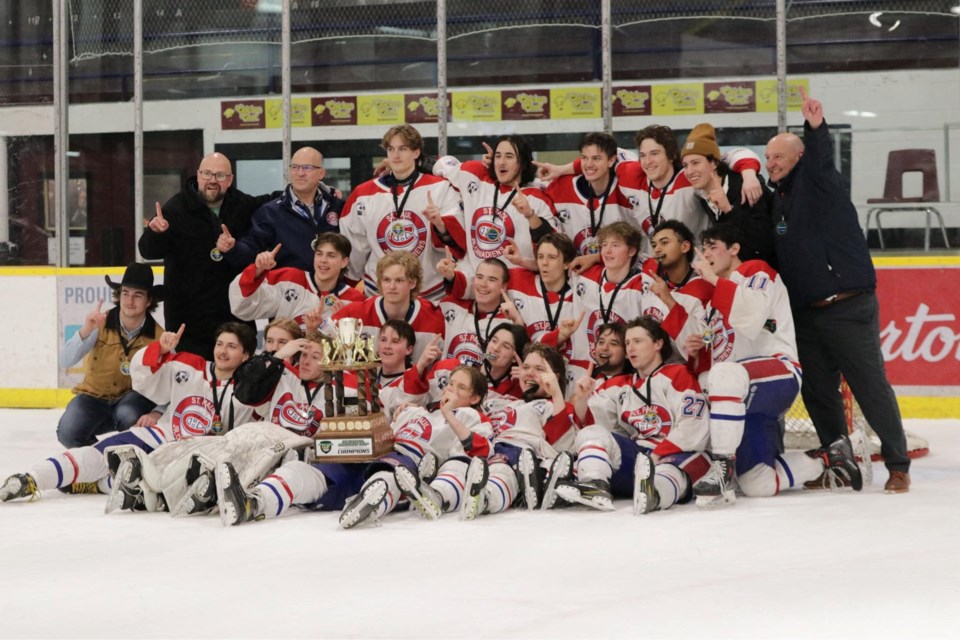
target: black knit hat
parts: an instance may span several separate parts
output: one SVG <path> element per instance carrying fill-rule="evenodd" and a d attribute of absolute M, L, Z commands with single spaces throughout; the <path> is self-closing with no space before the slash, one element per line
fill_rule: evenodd
<path fill-rule="evenodd" d="M 124 286 L 147 291 L 149 296 L 153 299 L 157 301 L 161 300 L 163 295 L 163 285 L 154 285 L 154 275 L 151 267 L 146 264 L 134 262 L 129 264 L 126 268 L 122 280 L 118 283 L 113 282 L 108 275 L 104 275 L 106 283 L 113 289 L 117 290 Z"/>

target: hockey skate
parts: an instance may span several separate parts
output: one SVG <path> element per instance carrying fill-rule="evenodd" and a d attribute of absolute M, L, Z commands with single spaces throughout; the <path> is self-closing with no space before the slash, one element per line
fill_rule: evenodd
<path fill-rule="evenodd" d="M 706 508 L 722 507 L 734 503 L 736 498 L 735 493 L 737 486 L 736 478 L 735 461 L 734 457 L 716 457 L 707 473 L 694 484 L 693 492 L 696 497 L 697 507 Z"/>
<path fill-rule="evenodd" d="M 489 477 L 489 467 L 485 458 L 473 457 L 466 473 L 466 486 L 460 510 L 460 520 L 473 520 L 486 511 L 487 504 L 486 487 Z"/>
<path fill-rule="evenodd" d="M 344 529 L 348 529 L 364 523 L 372 523 L 378 521 L 379 515 L 379 508 L 386 498 L 388 489 L 386 481 L 378 478 L 363 487 L 359 493 L 348 499 L 340 515 L 339 526 Z"/>
<path fill-rule="evenodd" d="M 139 511 L 145 510 L 141 492 L 139 488 L 129 486 L 115 482 L 108 497 L 104 511 L 106 515 L 118 509 L 122 510 Z"/>
<path fill-rule="evenodd" d="M 567 452 L 561 452 L 551 463 L 549 474 L 549 479 L 542 499 L 541 510 L 546 510 L 555 508 L 557 499 L 556 486 L 559 481 L 564 481 L 572 479 L 573 456 Z"/>
<path fill-rule="evenodd" d="M 558 482 L 555 490 L 558 497 L 569 502 L 584 505 L 602 511 L 614 511 L 609 481 L 603 480 L 589 480 L 579 481 L 571 479 Z"/>
<path fill-rule="evenodd" d="M 517 468 L 520 493 L 528 510 L 534 510 L 539 507 L 543 496 L 543 474 L 539 460 L 532 450 L 524 448 L 520 452 Z"/>
<path fill-rule="evenodd" d="M 57 488 L 62 493 L 74 495 L 83 494 L 97 494 L 101 493 L 99 489 L 98 482 L 95 481 L 91 482 L 76 482 L 66 486 Z"/>
<path fill-rule="evenodd" d="M 6 502 L 20 498 L 29 498 L 30 503 L 40 498 L 40 493 L 32 476 L 28 474 L 15 474 L 6 479 L 0 489 L 0 501 Z"/>
<path fill-rule="evenodd" d="M 655 462 L 645 453 L 640 451 L 637 456 L 634 469 L 635 478 L 633 496 L 633 515 L 641 515 L 649 513 L 658 509 L 660 501 L 659 495 L 654 485 L 655 469 Z"/>
<path fill-rule="evenodd" d="M 421 458 L 418 464 L 418 475 L 424 482 L 429 483 L 435 479 L 439 469 L 438 458 L 434 453 L 427 451 Z"/>
<path fill-rule="evenodd" d="M 108 466 L 114 463 L 118 464 L 114 470 L 114 481 L 105 506 L 104 513 L 108 514 L 118 509 L 125 510 L 137 510 L 138 505 L 143 510 L 142 490 L 139 486 L 142 475 L 142 466 L 140 461 L 136 456 L 120 457 L 115 454 L 108 454 Z"/>
<path fill-rule="evenodd" d="M 805 484 L 805 486 L 814 484 L 813 488 L 823 488 L 835 490 L 845 487 L 851 487 L 855 491 L 860 491 L 863 486 L 863 479 L 861 471 L 854 456 L 851 442 L 847 436 L 842 436 L 829 446 L 806 452 L 810 456 L 821 460 L 825 468 L 824 473 L 817 479 Z"/>
<path fill-rule="evenodd" d="M 207 513 L 217 505 L 216 481 L 213 473 L 205 470 L 192 482 L 183 496 L 170 512 L 174 516 L 186 516 Z"/>
<path fill-rule="evenodd" d="M 218 464 L 216 471 L 216 490 L 221 521 L 224 526 L 239 525 L 249 521 L 262 519 L 261 507 L 256 495 L 245 491 L 232 464 L 228 462 Z"/>
<path fill-rule="evenodd" d="M 395 478 L 400 489 L 418 513 L 424 518 L 430 520 L 436 520 L 445 512 L 446 507 L 440 494 L 425 481 L 405 467 L 399 466 L 394 470 Z"/>

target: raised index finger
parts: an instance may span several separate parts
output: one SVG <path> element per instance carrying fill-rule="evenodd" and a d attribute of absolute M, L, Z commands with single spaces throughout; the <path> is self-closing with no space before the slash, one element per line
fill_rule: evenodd
<path fill-rule="evenodd" d="M 427 198 L 428 206 L 432 207 L 435 206 L 432 198 L 432 194 L 429 190 L 427 193 Z"/>
<path fill-rule="evenodd" d="M 221 224 L 222 232 L 222 233 L 228 237 L 232 237 L 232 236 L 228 228 L 225 224 Z"/>
<path fill-rule="evenodd" d="M 489 145 L 489 144 L 484 141 L 483 143 L 482 141 L 482 145 L 488 154 L 492 156 L 493 154 L 493 150 Z"/>
<path fill-rule="evenodd" d="M 523 366 L 523 362 L 518 353 L 514 352 L 514 357 L 516 362 L 518 366 Z"/>
<path fill-rule="evenodd" d="M 156 212 L 156 217 L 161 220 L 165 220 L 164 219 L 160 202 L 155 202 Z"/>
<path fill-rule="evenodd" d="M 270 253 L 275 258 L 281 248 L 282 244 L 278 243 Z"/>
<path fill-rule="evenodd" d="M 185 323 L 184 323 L 182 324 L 181 324 L 179 329 L 176 334 L 177 339 L 179 340 L 182 336 L 185 330 Z"/>

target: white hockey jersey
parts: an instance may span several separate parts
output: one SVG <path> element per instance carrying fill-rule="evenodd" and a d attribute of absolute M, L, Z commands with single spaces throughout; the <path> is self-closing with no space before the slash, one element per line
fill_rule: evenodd
<path fill-rule="evenodd" d="M 487 343 L 498 326 L 511 322 L 507 316 L 499 311 L 484 313 L 477 312 L 475 301 L 458 299 L 447 295 L 439 305 L 445 321 L 445 339 L 444 358 L 455 358 L 463 364 L 477 366 L 482 362 Z"/>
<path fill-rule="evenodd" d="M 444 318 L 438 307 L 427 299 L 420 297 L 413 301 L 404 320 L 413 327 L 416 337 L 416 344 L 412 359 L 415 363 L 428 344 L 438 336 L 442 338 L 445 334 Z M 356 318 L 362 322 L 361 335 L 372 337 L 376 345 L 380 329 L 388 319 L 383 304 L 382 295 L 359 302 L 351 303 L 332 316 L 333 321 L 343 318 Z"/>
<path fill-rule="evenodd" d="M 615 173 L 609 184 L 607 193 L 595 195 L 588 181 L 582 176 L 563 176 L 551 182 L 546 189 L 546 193 L 552 201 L 560 224 L 560 230 L 572 240 L 579 255 L 595 254 L 599 252 L 599 246 L 596 239 L 597 232 L 603 226 L 620 221 L 633 222 L 634 218 L 631 205 L 618 187 L 618 182 Z"/>
<path fill-rule="evenodd" d="M 441 464 L 451 457 L 468 455 L 486 458 L 492 450 L 491 440 L 493 433 L 492 426 L 487 418 L 471 407 L 456 408 L 453 413 L 471 432 L 471 440 L 466 451 L 440 410 L 430 411 L 422 407 L 410 406 L 394 417 L 391 426 L 394 432 L 395 450 L 418 461 L 428 452 L 432 452 Z"/>
<path fill-rule="evenodd" d="M 420 295 L 434 301 L 439 300 L 444 294 L 443 279 L 436 270 L 437 263 L 445 257 L 444 245 L 423 212 L 428 205 L 428 194 L 439 209 L 449 234 L 451 227 L 461 228 L 460 196 L 447 180 L 432 175 L 418 174 L 410 190 L 401 186 L 391 187 L 392 177 L 383 177 L 365 182 L 354 189 L 344 207 L 340 220 L 340 232 L 350 240 L 352 247 L 348 275 L 352 280 L 363 281 L 365 294 L 370 298 L 379 292 L 376 279 L 376 265 L 385 254 L 394 251 L 407 251 L 416 256 L 422 264 L 424 277 Z"/>
<path fill-rule="evenodd" d="M 665 364 L 647 378 L 639 374 L 627 374 L 614 377 L 604 382 L 588 399 L 589 412 L 583 423 L 599 425 L 634 440 L 649 453 L 664 456 L 682 452 L 704 451 L 709 441 L 709 410 L 706 399 L 695 377 L 681 364 Z"/>
<path fill-rule="evenodd" d="M 520 399 L 509 403 L 489 415 L 493 431 L 494 443 L 500 442 L 533 449 L 539 457 L 549 459 L 555 457 L 559 451 L 564 450 L 572 446 L 575 434 L 574 413 L 572 405 L 567 403 L 564 411 L 555 416 L 553 400 L 547 399 L 537 399 L 530 401 Z"/>
<path fill-rule="evenodd" d="M 325 395 L 326 385 L 321 382 L 306 381 L 301 379 L 297 368 L 284 362 L 284 370 L 268 401 L 256 409 L 258 413 L 271 422 L 292 432 L 311 438 L 318 430 L 320 422 L 325 416 Z M 336 404 L 336 395 L 331 397 Z"/>
<path fill-rule="evenodd" d="M 160 342 L 154 342 L 136 353 L 131 361 L 131 376 L 134 390 L 158 404 L 168 404 L 168 408 L 158 420 L 157 426 L 166 441 L 179 440 L 203 435 L 216 435 L 254 419 L 254 408 L 233 399 L 233 379 L 217 380 L 214 374 L 214 364 L 190 353 L 169 353 L 160 355 Z"/>
<path fill-rule="evenodd" d="M 304 314 L 323 306 L 323 320 L 330 318 L 333 305 L 337 299 L 349 302 L 364 300 L 364 294 L 341 280 L 333 291 L 322 291 L 318 289 L 311 272 L 290 268 L 283 268 L 267 271 L 256 278 L 256 265 L 250 264 L 232 282 L 229 289 L 231 313 L 242 320 L 252 320 L 282 317 L 290 318 L 305 328 Z"/>
<path fill-rule="evenodd" d="M 459 190 L 463 204 L 463 211 L 457 226 L 448 226 L 448 230 L 456 242 L 465 248 L 465 264 L 461 267 L 470 280 L 483 259 L 498 258 L 511 266 L 503 257 L 509 239 L 514 240 L 524 257 L 534 258 L 534 244 L 527 219 L 513 206 L 512 201 L 515 196 L 515 189 L 493 183 L 481 161 L 470 161 L 463 163 L 451 156 L 443 156 L 434 164 L 434 173 L 447 179 Z M 553 231 L 558 230 L 558 221 L 548 197 L 538 187 L 527 187 L 521 189 L 537 216 L 545 221 Z"/>
<path fill-rule="evenodd" d="M 547 291 L 539 274 L 522 268 L 512 268 L 508 285 L 508 295 L 522 317 L 528 333 L 532 341 L 546 344 L 556 347 L 557 337 L 557 326 L 560 320 L 574 318 L 574 289 L 570 281 L 565 288 L 558 292 Z M 572 348 L 569 342 L 562 351 L 568 359 L 572 354 Z"/>

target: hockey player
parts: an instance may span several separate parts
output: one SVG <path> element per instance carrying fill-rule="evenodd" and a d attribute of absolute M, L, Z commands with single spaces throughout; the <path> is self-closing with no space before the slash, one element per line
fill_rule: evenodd
<path fill-rule="evenodd" d="M 825 448 L 811 453 L 784 452 L 778 418 L 790 407 L 798 392 L 802 374 L 796 359 L 796 343 L 788 294 L 776 271 L 763 261 L 740 262 L 739 231 L 730 224 L 721 224 L 702 233 L 703 253 L 692 266 L 715 289 L 703 317 L 692 318 L 688 325 L 693 327 L 685 341 L 688 354 L 702 352 L 710 364 L 705 386 L 709 392 L 711 449 L 714 459 L 710 472 L 693 486 L 698 506 L 720 506 L 733 503 L 737 485 L 748 496 L 771 496 L 819 477 L 827 467 L 839 475 L 857 491 L 862 488 L 862 478 L 846 435 Z"/>
<path fill-rule="evenodd" d="M 69 486 L 75 482 L 88 483 L 97 482 L 100 493 L 107 493 L 112 483 L 105 452 L 108 448 L 120 445 L 130 445 L 149 452 L 166 442 L 208 434 L 220 434 L 253 418 L 253 408 L 233 399 L 233 375 L 236 369 L 253 354 L 256 348 L 256 337 L 251 327 L 238 323 L 226 323 L 218 329 L 213 362 L 206 362 L 198 356 L 187 353 L 173 353 L 185 328 L 182 324 L 178 332 L 164 332 L 160 338 L 135 354 L 131 363 L 131 375 L 135 389 L 158 404 L 169 404 L 155 426 L 135 427 L 107 438 L 92 446 L 69 449 L 34 466 L 28 472 L 9 476 L 0 489 L 0 501 L 26 497 L 37 499 L 43 490 Z M 112 466 L 120 463 L 112 460 Z"/>
<path fill-rule="evenodd" d="M 572 240 L 578 255 L 590 255 L 599 253 L 597 234 L 600 228 L 617 221 L 628 221 L 632 219 L 630 203 L 625 199 L 618 187 L 615 166 L 618 151 L 616 141 L 610 134 L 594 132 L 583 136 L 580 143 L 580 163 L 581 175 L 566 175 L 553 180 L 546 189 L 546 194 L 552 199 L 560 224 L 560 229 Z"/>
<path fill-rule="evenodd" d="M 639 160 L 621 160 L 616 166 L 619 190 L 632 207 L 633 223 L 643 231 L 642 256 L 651 255 L 650 234 L 662 220 L 679 219 L 696 235 L 710 224 L 696 199 L 694 189 L 684 174 L 680 163 L 679 144 L 673 131 L 668 126 L 652 125 L 639 131 L 635 137 Z M 744 181 L 744 200 L 752 203 L 761 197 L 762 189 L 757 174 L 761 166 L 758 156 L 748 149 L 736 148 L 723 155 L 723 160 L 737 172 L 742 174 Z M 579 160 L 571 164 L 560 167 L 546 163 L 541 164 L 540 178 L 551 178 L 567 173 L 580 171 Z M 580 272 L 595 263 L 584 259 L 575 265 Z"/>
<path fill-rule="evenodd" d="M 482 361 L 485 350 L 494 330 L 500 325 L 511 321 L 501 309 L 510 272 L 508 268 L 502 261 L 495 259 L 485 259 L 478 266 L 472 278 L 472 293 L 475 300 L 468 300 L 453 294 L 446 296 L 439 305 L 445 321 L 445 338 L 444 357 L 458 359 L 463 365 L 478 366 Z"/>
<path fill-rule="evenodd" d="M 568 502 L 582 504 L 601 510 L 613 510 L 612 497 L 632 497 L 636 514 L 663 509 L 690 498 L 690 485 L 704 475 L 710 467 L 710 460 L 704 453 L 709 435 L 706 400 L 695 377 L 681 364 L 668 364 L 672 349 L 669 337 L 656 320 L 647 317 L 631 320 L 626 329 L 627 356 L 637 373 L 610 378 L 594 392 L 594 380 L 586 377 L 578 382 L 575 400 L 589 403 L 589 411 L 583 421 L 587 426 L 578 432 L 574 448 L 576 455 L 575 479 L 571 475 L 573 455 L 562 451 L 551 465 L 550 481 L 544 496 L 544 509 L 553 506 L 556 495 Z"/>
<path fill-rule="evenodd" d="M 246 267 L 230 284 L 231 313 L 244 320 L 274 318 L 280 316 L 292 318 L 304 328 L 306 324 L 306 314 L 318 310 L 324 320 L 347 303 L 364 300 L 364 294 L 346 283 L 342 276 L 350 260 L 351 248 L 350 241 L 338 233 L 326 232 L 317 235 L 312 244 L 314 251 L 314 269 L 312 273 L 293 268 L 276 268 L 276 254 L 281 248 L 279 244 L 272 250 L 258 254 L 254 263 Z"/>
<path fill-rule="evenodd" d="M 489 449 L 489 428 L 485 426 L 476 407 L 482 398 L 485 383 L 476 370 L 463 366 L 454 372 L 442 398 L 440 410 L 431 413 L 415 406 L 399 410 L 391 425 L 395 434 L 395 451 L 370 464 L 346 464 L 287 462 L 250 491 L 244 491 L 230 462 L 219 464 L 217 471 L 217 487 L 223 525 L 237 525 L 251 520 L 280 517 L 292 504 L 314 510 L 341 510 L 340 527 L 350 528 L 364 522 L 375 521 L 393 509 L 400 497 L 394 474 L 395 469 L 401 466 L 416 474 L 418 460 L 429 451 L 443 461 L 454 455 L 463 455 L 463 446 L 483 456 Z"/>
<path fill-rule="evenodd" d="M 494 455 L 488 459 L 476 457 L 471 460 L 467 473 L 467 485 L 460 513 L 462 519 L 471 520 L 484 513 L 498 513 L 507 509 L 516 501 L 523 502 L 529 510 L 538 508 L 543 491 L 539 459 L 556 458 L 557 450 L 573 442 L 574 429 L 572 407 L 564 399 L 566 374 L 563 358 L 555 348 L 532 342 L 525 350 L 520 377 L 523 398 L 509 403 L 489 416 L 493 426 Z"/>
<path fill-rule="evenodd" d="M 626 324 L 618 323 L 607 323 L 599 326 L 596 331 L 597 335 L 593 353 L 593 360 L 588 366 L 587 373 L 568 391 L 570 395 L 569 400 L 572 404 L 578 420 L 583 424 L 589 410 L 587 401 L 591 393 L 577 393 L 581 386 L 586 385 L 588 380 L 593 380 L 593 385 L 590 389 L 591 392 L 600 385 L 614 377 L 634 373 L 630 361 L 626 358 L 625 343 Z"/>
<path fill-rule="evenodd" d="M 380 294 L 378 264 L 385 255 L 398 251 L 409 252 L 423 263 L 422 296 L 436 302 L 445 294 L 442 279 L 434 267 L 444 255 L 444 246 L 451 246 L 462 256 L 462 250 L 453 243 L 447 227 L 452 224 L 460 229 L 460 199 L 452 185 L 444 179 L 420 171 L 424 139 L 414 127 L 405 124 L 391 127 L 383 137 L 381 145 L 387 155 L 389 173 L 364 183 L 354 189 L 344 207 L 340 222 L 341 231 L 353 245 L 348 274 L 351 279 L 364 282 L 364 291 L 368 298 Z"/>
<path fill-rule="evenodd" d="M 488 167 L 479 161 L 462 162 L 451 156 L 440 157 L 434 166 L 434 173 L 447 179 L 458 189 L 463 200 L 463 217 L 461 225 L 450 226 L 450 231 L 456 243 L 464 246 L 466 258 L 463 270 L 469 277 L 484 259 L 495 258 L 505 260 L 504 255 L 509 240 L 515 240 L 525 258 L 533 258 L 535 245 L 541 237 L 555 230 L 558 223 L 551 203 L 539 188 L 530 185 L 534 178 L 536 170 L 532 162 L 533 151 L 528 141 L 519 135 L 505 135 L 497 139 L 492 151 L 492 161 Z"/>
<path fill-rule="evenodd" d="M 433 303 L 426 299 L 418 296 L 424 281 L 423 267 L 415 255 L 405 251 L 392 251 L 376 264 L 377 286 L 380 294 L 360 302 L 351 303 L 333 315 L 333 322 L 342 318 L 354 318 L 362 322 L 361 335 L 371 337 L 376 341 L 379 330 L 388 319 L 404 320 L 412 326 L 417 335 L 417 348 L 412 359 L 417 359 L 425 348 L 438 336 L 442 339 L 445 334 L 443 314 Z"/>
<path fill-rule="evenodd" d="M 298 323 L 289 318 L 277 317 L 266 326 L 264 330 L 264 341 L 263 352 L 273 354 L 281 347 L 292 340 L 303 338 L 303 332 Z"/>

